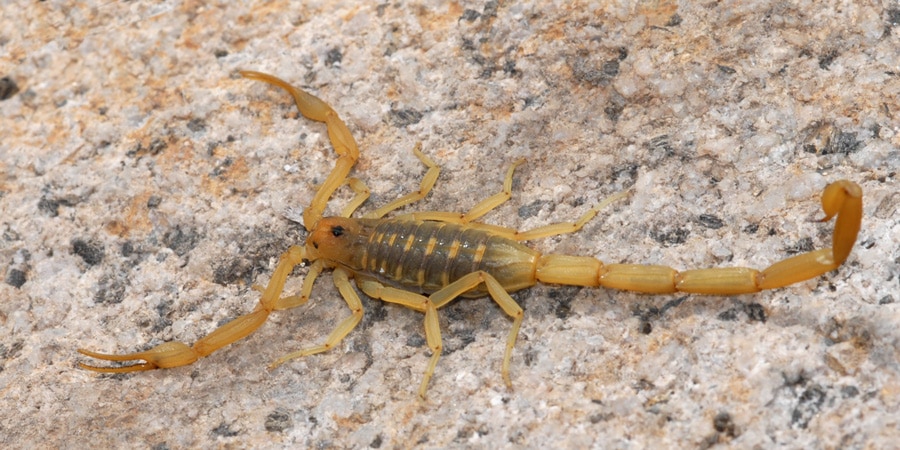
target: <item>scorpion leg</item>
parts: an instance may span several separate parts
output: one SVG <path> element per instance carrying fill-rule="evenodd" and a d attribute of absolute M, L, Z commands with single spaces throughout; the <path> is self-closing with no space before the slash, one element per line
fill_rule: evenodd
<path fill-rule="evenodd" d="M 610 204 L 623 198 L 629 195 L 629 191 L 623 191 L 612 195 L 606 198 L 597 205 L 593 207 L 585 213 L 575 222 L 564 222 L 552 224 L 521 232 L 517 232 L 509 238 L 519 241 L 524 241 L 537 239 L 576 232 L 582 229 L 584 225 L 596 216 L 599 212 Z"/>
<path fill-rule="evenodd" d="M 340 217 L 349 218 L 357 208 L 363 204 L 370 196 L 370 191 L 363 181 L 354 177 L 347 178 L 346 183 L 348 184 L 355 194 L 349 203 L 341 210 Z"/>
<path fill-rule="evenodd" d="M 522 231 L 500 226 L 473 222 L 510 199 L 511 195 L 513 174 L 516 168 L 525 162 L 524 157 L 514 162 L 507 172 L 501 191 L 479 202 L 465 214 L 441 211 L 419 212 L 406 214 L 400 217 L 408 217 L 418 220 L 428 220 L 462 224 L 466 224 L 474 228 L 482 229 L 518 241 L 524 241 L 577 232 L 582 229 L 584 225 L 610 204 L 629 195 L 628 191 L 613 194 L 585 213 L 576 222 L 563 222 L 540 227 L 530 230 Z"/>
<path fill-rule="evenodd" d="M 510 167 L 507 172 L 501 191 L 483 200 L 470 209 L 466 214 L 462 216 L 462 223 L 468 223 L 476 220 L 507 201 L 511 198 L 513 174 L 517 167 L 525 163 L 525 159 L 522 158 L 515 161 Z"/>
<path fill-rule="evenodd" d="M 511 389 L 511 381 L 509 373 L 511 355 L 524 315 L 523 311 L 494 277 L 483 271 L 477 271 L 464 276 L 427 297 L 392 287 L 386 287 L 375 281 L 369 280 L 358 280 L 358 285 L 369 296 L 408 307 L 425 313 L 425 324 L 426 340 L 433 353 L 425 372 L 419 391 L 420 397 L 424 398 L 428 384 L 433 375 L 442 350 L 442 343 L 437 310 L 467 292 L 484 283 L 491 297 L 506 314 L 513 318 L 513 324 L 509 333 L 502 366 L 502 374 L 505 384 Z"/>
<path fill-rule="evenodd" d="M 425 313 L 425 325 L 426 343 L 433 353 L 418 392 L 419 396 L 424 399 L 429 381 L 433 373 L 442 352 L 442 341 L 436 307 L 429 297 L 392 287 L 385 286 L 375 280 L 359 278 L 356 285 L 367 295 L 373 298 L 407 307 Z"/>
<path fill-rule="evenodd" d="M 512 387 L 509 371 L 512 351 L 518 335 L 524 315 L 523 310 L 493 276 L 483 271 L 477 271 L 464 276 L 429 296 L 436 308 L 440 308 L 461 295 L 477 287 L 483 283 L 487 289 L 489 295 L 507 315 L 514 320 L 508 336 L 503 360 L 501 373 L 507 387 Z"/>
<path fill-rule="evenodd" d="M 284 310 L 293 308 L 304 304 L 308 301 L 311 291 L 316 279 L 324 269 L 324 264 L 321 259 L 312 263 L 303 281 L 299 294 L 280 298 L 275 302 L 272 308 L 274 310 Z"/>
<path fill-rule="evenodd" d="M 324 344 L 304 349 L 282 356 L 269 365 L 269 369 L 273 369 L 290 360 L 296 358 L 324 352 L 338 345 L 358 324 L 362 318 L 364 313 L 362 304 L 358 295 L 350 283 L 348 274 L 344 269 L 336 268 L 333 272 L 333 277 L 335 285 L 346 302 L 352 314 L 340 322 L 336 328 L 329 334 Z"/>
<path fill-rule="evenodd" d="M 431 211 L 408 213 L 398 217 L 406 217 L 417 220 L 434 221 L 463 224 L 467 224 L 481 217 L 511 198 L 512 180 L 515 168 L 524 163 L 526 159 L 522 158 L 514 162 L 512 166 L 508 169 L 501 191 L 483 200 L 474 206 L 469 212 L 462 214 L 457 212 L 441 211 Z M 497 226 L 477 223 L 471 225 L 479 228 L 483 228 L 501 234 L 506 235 L 514 233 L 514 230 Z"/>
<path fill-rule="evenodd" d="M 378 219 L 390 212 L 407 205 L 424 199 L 431 190 L 436 182 L 440 172 L 439 166 L 430 158 L 421 151 L 422 143 L 418 142 L 413 149 L 415 156 L 429 169 L 421 181 L 419 190 L 405 195 L 379 208 L 364 215 L 364 218 Z"/>
<path fill-rule="evenodd" d="M 326 103 L 320 99 L 274 76 L 254 71 L 239 71 L 243 77 L 265 82 L 282 88 L 292 95 L 298 109 L 303 116 L 311 120 L 325 123 L 330 140 L 339 158 L 334 168 L 317 192 L 309 206 L 303 213 L 304 227 L 310 232 L 321 218 L 330 197 L 346 180 L 350 171 L 360 156 L 357 144 L 345 123 L 340 118 L 338 114 Z"/>
<path fill-rule="evenodd" d="M 626 191 L 611 195 L 585 213 L 576 222 L 562 222 L 548 225 L 525 231 L 519 231 L 510 228 L 481 223 L 467 223 L 471 227 L 481 229 L 517 241 L 524 241 L 537 239 L 576 232 L 582 229 L 584 225 L 596 216 L 598 212 L 610 204 L 627 196 L 630 192 Z M 428 212 L 420 216 L 428 218 L 420 220 L 437 220 L 463 224 L 467 224 L 465 218 L 453 217 L 456 213 Z M 501 193 L 483 201 L 482 204 L 502 194 Z M 413 214 L 418 218 L 421 214 Z"/>
<path fill-rule="evenodd" d="M 260 327 L 267 319 L 271 311 L 305 303 L 305 298 L 301 302 L 298 297 L 289 297 L 282 300 L 278 297 L 282 291 L 287 277 L 296 265 L 303 261 L 305 252 L 303 248 L 294 246 L 282 255 L 270 281 L 260 299 L 260 303 L 253 312 L 239 317 L 218 328 L 191 346 L 177 341 L 166 342 L 146 351 L 120 355 L 99 353 L 78 348 L 79 353 L 97 359 L 109 361 L 122 361 L 143 360 L 147 362 L 121 367 L 100 367 L 79 363 L 80 368 L 105 373 L 123 373 L 161 368 L 172 368 L 191 364 L 215 351 L 247 336 Z"/>

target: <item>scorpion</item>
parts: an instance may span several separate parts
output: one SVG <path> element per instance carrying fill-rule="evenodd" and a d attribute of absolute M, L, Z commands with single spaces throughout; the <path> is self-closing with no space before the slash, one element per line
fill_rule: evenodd
<path fill-rule="evenodd" d="M 440 167 L 421 151 L 421 142 L 412 151 L 427 168 L 418 192 L 409 193 L 356 219 L 350 216 L 368 199 L 370 192 L 362 180 L 348 176 L 359 157 L 358 145 L 340 116 L 325 101 L 272 75 L 251 71 L 240 71 L 241 76 L 276 86 L 290 93 L 300 113 L 308 119 L 324 123 L 333 148 L 339 157 L 333 169 L 301 216 L 308 236 L 304 245 L 294 245 L 282 254 L 266 287 L 255 309 L 217 328 L 191 346 L 177 341 L 166 342 L 145 351 L 126 354 L 103 354 L 79 348 L 81 354 L 100 360 L 116 362 L 141 360 L 146 362 L 125 366 L 103 367 L 79 363 L 81 368 L 102 373 L 119 373 L 185 366 L 247 336 L 259 328 L 273 311 L 290 309 L 307 303 L 315 280 L 326 270 L 331 270 L 333 282 L 352 314 L 341 321 L 321 344 L 281 356 L 269 366 L 270 370 L 292 359 L 324 352 L 338 345 L 359 324 L 363 316 L 362 302 L 350 279 L 365 295 L 424 313 L 424 327 L 427 345 L 432 352 L 417 394 L 423 399 L 443 349 L 438 311 L 456 298 L 489 296 L 512 320 L 500 371 L 507 388 L 511 388 L 510 359 L 525 313 L 509 293 L 540 283 L 609 288 L 652 294 L 684 293 L 722 295 L 746 294 L 782 287 L 822 275 L 839 267 L 847 258 L 857 238 L 862 218 L 862 188 L 852 181 L 840 180 L 825 186 L 821 199 L 825 222 L 836 216 L 831 247 L 792 256 L 761 270 L 742 267 L 713 268 L 679 271 L 664 265 L 605 263 L 592 257 L 540 253 L 521 242 L 577 232 L 605 206 L 626 194 L 615 194 L 583 214 L 577 221 L 558 223 L 523 231 L 483 223 L 477 220 L 510 198 L 514 169 L 525 160 L 515 161 L 506 174 L 501 192 L 480 201 L 465 214 L 437 211 L 407 213 L 385 218 L 387 214 L 426 197 L 438 178 Z M 355 194 L 337 217 L 322 217 L 329 199 L 342 185 L 348 185 Z M 309 267 L 298 294 L 281 297 L 288 276 L 297 265 Z"/>

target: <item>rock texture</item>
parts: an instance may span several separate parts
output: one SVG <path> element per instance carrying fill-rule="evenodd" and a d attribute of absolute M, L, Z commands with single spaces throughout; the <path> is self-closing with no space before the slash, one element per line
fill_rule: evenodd
<path fill-rule="evenodd" d="M 0 14 L 0 325 L 0 443 L 5 448 L 115 448 L 442 447 L 697 448 L 722 443 L 742 448 L 886 448 L 900 441 L 900 231 L 897 175 L 900 157 L 900 10 L 894 2 L 800 2 L 717 2 L 384 2 L 367 6 L 355 1 L 263 2 L 19 2 Z M 253 307 L 280 254 L 306 235 L 291 219 L 307 205 L 335 161 L 324 127 L 299 117 L 284 92 L 237 77 L 241 68 L 274 73 L 321 96 L 343 116 L 363 151 L 355 173 L 374 191 L 367 209 L 415 189 L 424 170 L 411 151 L 417 141 L 444 168 L 433 194 L 413 209 L 462 211 L 499 189 L 505 169 L 519 157 L 528 160 L 516 173 L 513 198 L 484 220 L 524 229 L 573 218 L 612 193 L 632 189 L 630 198 L 607 209 L 580 233 L 532 243 L 541 251 L 591 255 L 609 262 L 667 264 L 679 269 L 731 265 L 762 267 L 800 250 L 830 246 L 831 224 L 818 224 L 818 195 L 828 181 L 847 177 L 865 189 L 865 220 L 849 262 L 831 274 L 784 289 L 739 297 L 645 296 L 613 291 L 543 286 L 514 294 L 527 313 L 512 361 L 512 392 L 499 377 L 503 345 L 510 322 L 489 299 L 460 300 L 441 311 L 446 349 L 424 402 L 415 395 L 428 355 L 420 313 L 368 300 L 365 320 L 337 349 L 268 371 L 265 365 L 283 354 L 321 341 L 348 311 L 326 275 L 319 280 L 309 305 L 275 315 L 257 334 L 187 368 L 102 377 L 76 368 L 76 347 L 123 353 L 173 339 L 190 342 Z M 342 190 L 331 205 L 335 213 L 351 194 Z"/>

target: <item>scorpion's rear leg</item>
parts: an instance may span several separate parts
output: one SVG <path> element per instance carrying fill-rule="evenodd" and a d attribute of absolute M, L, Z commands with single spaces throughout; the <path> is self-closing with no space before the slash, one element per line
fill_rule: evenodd
<path fill-rule="evenodd" d="M 279 298 L 287 277 L 296 265 L 301 263 L 305 257 L 303 247 L 293 247 L 282 255 L 270 281 L 263 293 L 258 306 L 252 313 L 241 316 L 225 324 L 199 340 L 192 346 L 176 341 L 163 343 L 147 351 L 121 355 L 100 353 L 79 349 L 78 352 L 93 358 L 109 361 L 124 361 L 143 360 L 147 362 L 121 367 L 100 367 L 79 363 L 80 368 L 105 373 L 121 373 L 183 366 L 191 364 L 200 358 L 208 355 L 219 349 L 245 337 L 260 327 L 267 319 L 271 311 L 290 308 L 305 303 L 309 291 L 315 279 L 315 273 L 304 280 L 304 286 L 301 290 L 302 296 Z"/>
<path fill-rule="evenodd" d="M 509 373 L 511 355 L 524 316 L 522 308 L 518 305 L 494 277 L 484 271 L 477 271 L 463 277 L 427 297 L 392 287 L 386 287 L 375 281 L 362 279 L 358 280 L 358 285 L 368 296 L 408 307 L 425 313 L 425 326 L 426 340 L 433 353 L 426 370 L 419 391 L 420 397 L 424 398 L 429 381 L 433 375 L 442 350 L 442 342 L 437 310 L 463 294 L 477 288 L 481 284 L 485 285 L 490 296 L 506 314 L 513 318 L 513 324 L 509 333 L 502 366 L 502 376 L 507 387 L 511 388 L 511 381 Z"/>
<path fill-rule="evenodd" d="M 481 223 L 472 223 L 510 199 L 514 172 L 517 167 L 525 162 L 524 158 L 514 162 L 508 170 L 501 191 L 483 200 L 470 209 L 466 214 L 438 211 L 409 213 L 408 216 L 418 220 L 430 220 L 463 224 L 467 224 L 473 227 L 483 229 L 502 236 L 519 241 L 524 241 L 577 232 L 603 209 L 610 204 L 627 196 L 627 191 L 611 195 L 596 206 L 587 211 L 576 222 L 565 222 L 548 225 L 525 231 L 517 231 L 513 229 L 499 226 Z"/>
<path fill-rule="evenodd" d="M 603 209 L 612 203 L 621 199 L 629 195 L 628 190 L 611 195 L 589 210 L 574 222 L 564 222 L 552 224 L 521 232 L 518 231 L 509 237 L 518 241 L 524 241 L 537 239 L 576 232 L 582 229 L 584 225 L 592 219 Z"/>

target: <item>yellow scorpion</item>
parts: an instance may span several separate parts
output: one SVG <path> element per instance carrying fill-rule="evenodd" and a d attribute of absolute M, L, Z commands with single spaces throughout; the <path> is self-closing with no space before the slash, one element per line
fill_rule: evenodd
<path fill-rule="evenodd" d="M 513 172 L 523 160 L 516 161 L 506 174 L 502 191 L 484 200 L 464 214 L 437 211 L 409 213 L 386 218 L 386 214 L 426 197 L 437 180 L 440 168 L 416 146 L 413 151 L 428 169 L 417 192 L 411 193 L 357 218 L 350 217 L 370 194 L 363 181 L 348 176 L 359 156 L 357 144 L 340 116 L 324 101 L 274 76 L 252 71 L 241 71 L 242 76 L 274 85 L 290 92 L 301 114 L 311 120 L 325 123 L 331 143 L 340 158 L 303 215 L 303 224 L 309 233 L 305 246 L 293 246 L 283 254 L 254 311 L 223 325 L 189 347 L 181 342 L 167 342 L 146 351 L 115 356 L 79 349 L 86 356 L 109 361 L 143 360 L 147 362 L 121 367 L 98 367 L 80 363 L 82 368 L 99 372 L 118 373 L 187 366 L 223 347 L 244 338 L 259 328 L 273 311 L 294 308 L 307 302 L 315 280 L 326 269 L 332 270 L 333 281 L 352 313 L 338 324 L 322 344 L 285 355 L 271 364 L 270 369 L 294 358 L 320 353 L 335 347 L 357 326 L 363 316 L 363 306 L 350 278 L 365 295 L 424 313 L 426 342 L 432 353 L 418 392 L 423 399 L 443 348 L 437 311 L 458 297 L 489 296 L 512 320 L 501 369 L 504 383 L 511 388 L 509 370 L 512 351 L 524 316 L 522 309 L 508 293 L 542 283 L 610 288 L 655 294 L 679 292 L 722 295 L 743 294 L 778 288 L 815 277 L 837 268 L 847 259 L 860 229 L 862 214 L 862 188 L 854 182 L 842 180 L 829 184 L 822 193 L 823 222 L 837 215 L 832 246 L 782 260 L 762 270 L 740 267 L 718 268 L 681 271 L 662 265 L 606 264 L 592 257 L 542 254 L 519 242 L 576 232 L 604 206 L 624 194 L 611 197 L 572 222 L 549 225 L 522 232 L 476 221 L 510 198 Z M 348 184 L 355 195 L 338 217 L 322 217 L 328 200 L 341 185 Z M 298 295 L 281 297 L 288 274 L 300 263 L 310 266 Z"/>

